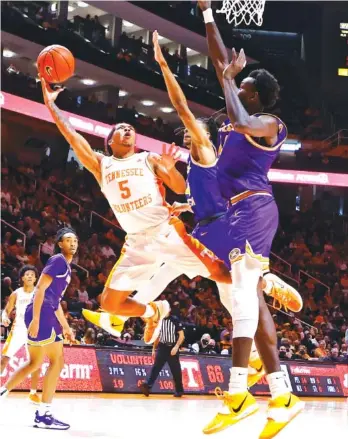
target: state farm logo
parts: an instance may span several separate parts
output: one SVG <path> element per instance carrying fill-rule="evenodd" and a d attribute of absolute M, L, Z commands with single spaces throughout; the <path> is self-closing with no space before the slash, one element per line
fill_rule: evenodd
<path fill-rule="evenodd" d="M 93 370 L 93 366 L 84 364 L 77 364 L 71 363 L 73 364 L 65 364 L 60 374 L 60 378 L 64 380 L 74 379 L 89 380 L 91 379 L 91 373 Z M 49 363 L 44 363 L 41 368 L 41 376 L 44 376 L 49 366 Z"/>
<path fill-rule="evenodd" d="M 72 363 L 70 364 L 65 364 L 60 374 L 60 378 L 63 380 L 77 379 L 86 380 L 90 380 L 93 372 L 93 365 L 79 364 Z M 1 377 L 5 377 L 8 375 L 12 375 L 16 370 L 28 361 L 24 358 L 19 358 L 15 356 L 10 359 L 10 360 L 6 368 L 1 375 Z M 41 368 L 40 377 L 44 377 L 49 366 L 48 362 L 42 364 Z"/>
<path fill-rule="evenodd" d="M 291 368 L 291 373 L 294 374 L 300 374 L 309 375 L 311 374 L 311 370 L 309 368 L 297 366 L 296 367 L 290 366 Z"/>

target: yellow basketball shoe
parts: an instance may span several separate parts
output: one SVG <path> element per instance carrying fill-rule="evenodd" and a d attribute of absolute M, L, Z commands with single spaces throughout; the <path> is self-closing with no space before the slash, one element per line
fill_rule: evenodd
<path fill-rule="evenodd" d="M 274 298 L 273 306 L 280 309 L 283 306 L 285 310 L 289 310 L 293 312 L 298 312 L 302 309 L 303 305 L 302 297 L 297 291 L 296 289 L 292 287 L 277 276 L 272 273 L 267 273 L 264 277 L 265 280 L 272 285 L 271 292 L 265 293 Z M 277 307 L 277 301 L 279 305 Z"/>
<path fill-rule="evenodd" d="M 221 431 L 258 411 L 259 408 L 255 399 L 249 392 L 245 392 L 233 395 L 228 392 L 222 392 L 221 388 L 216 388 L 215 393 L 218 398 L 223 400 L 223 407 L 209 424 L 204 427 L 203 433 L 210 434 Z"/>
<path fill-rule="evenodd" d="M 41 399 L 39 395 L 36 393 L 30 393 L 28 397 L 29 401 L 33 404 L 37 405 L 41 403 Z"/>
<path fill-rule="evenodd" d="M 169 302 L 165 300 L 161 301 L 150 302 L 148 306 L 151 306 L 154 311 L 154 315 L 149 318 L 143 318 L 146 324 L 144 331 L 144 342 L 147 344 L 152 344 L 158 337 L 161 327 L 162 320 L 167 316 L 171 308 Z"/>
<path fill-rule="evenodd" d="M 253 368 L 249 368 L 248 372 L 248 379 L 247 384 L 249 389 L 260 381 L 260 380 L 265 374 L 266 373 L 264 368 L 262 364 L 261 363 L 261 367 L 259 369 Z"/>
<path fill-rule="evenodd" d="M 116 337 L 120 336 L 125 324 L 125 320 L 117 316 L 115 316 L 105 312 L 94 312 L 83 308 L 82 313 L 85 319 L 95 325 L 101 328 L 112 335 Z"/>
<path fill-rule="evenodd" d="M 259 438 L 260 439 L 270 439 L 274 437 L 285 427 L 303 410 L 305 403 L 296 396 L 290 393 L 286 393 L 286 394 L 279 396 L 275 399 L 271 399 L 268 405 L 267 416 L 267 422 Z"/>

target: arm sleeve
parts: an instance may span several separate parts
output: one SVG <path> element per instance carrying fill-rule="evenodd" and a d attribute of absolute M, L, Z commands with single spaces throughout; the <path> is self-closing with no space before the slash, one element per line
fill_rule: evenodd
<path fill-rule="evenodd" d="M 67 264 L 65 260 L 62 256 L 58 255 L 54 255 L 56 256 L 51 257 L 48 261 L 42 272 L 54 278 L 58 275 L 63 275 L 66 273 L 67 269 Z"/>

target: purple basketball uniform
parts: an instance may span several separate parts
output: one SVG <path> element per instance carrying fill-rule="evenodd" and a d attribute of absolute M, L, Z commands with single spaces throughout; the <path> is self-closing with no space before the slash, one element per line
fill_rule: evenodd
<path fill-rule="evenodd" d="M 53 278 L 51 285 L 46 289 L 43 302 L 41 309 L 40 316 L 39 332 L 36 338 L 32 338 L 28 335 L 28 344 L 35 346 L 43 346 L 54 342 L 63 340 L 62 332 L 62 328 L 55 314 L 66 289 L 70 282 L 71 278 L 71 268 L 64 256 L 60 253 L 51 257 L 48 261 L 42 273 L 49 275 Z M 33 302 L 26 308 L 25 322 L 28 329 L 33 317 Z"/>
<path fill-rule="evenodd" d="M 195 216 L 195 220 L 198 224 L 201 222 L 205 223 L 211 221 L 215 218 L 224 214 L 227 210 L 228 205 L 227 200 L 222 197 L 217 176 L 216 162 L 212 166 L 201 165 L 195 162 L 191 156 L 189 156 L 187 170 L 187 187 L 185 192 L 188 204 L 189 204 Z"/>
<path fill-rule="evenodd" d="M 269 255 L 271 250 L 272 242 L 278 226 L 278 211 L 267 176 L 269 169 L 279 153 L 280 148 L 287 136 L 287 130 L 285 124 L 275 116 L 278 122 L 278 133 L 276 142 L 271 146 L 267 146 L 262 139 L 236 133 L 228 119 L 222 126 L 219 131 L 218 143 L 219 147 L 219 159 L 216 166 L 217 178 L 221 196 L 229 202 L 229 207 L 226 213 L 208 225 L 201 225 L 195 229 L 194 236 L 228 265 L 228 266 L 246 252 L 261 261 L 264 272 L 269 269 Z"/>

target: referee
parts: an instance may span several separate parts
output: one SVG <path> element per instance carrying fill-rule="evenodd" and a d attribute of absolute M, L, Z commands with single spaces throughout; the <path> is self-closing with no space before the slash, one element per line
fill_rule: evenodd
<path fill-rule="evenodd" d="M 171 316 L 170 311 L 162 321 L 159 338 L 155 341 L 152 352 L 153 357 L 158 343 L 158 348 L 153 366 L 151 370 L 150 376 L 147 382 L 143 382 L 140 386 L 140 390 L 145 396 L 149 396 L 151 388 L 156 380 L 164 365 L 168 363 L 170 369 L 175 383 L 175 390 L 174 397 L 181 397 L 184 391 L 182 380 L 182 373 L 179 358 L 179 346 L 183 343 L 185 338 L 182 324 L 176 316 Z"/>

